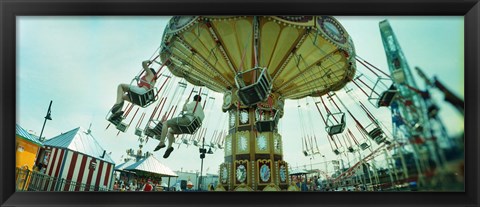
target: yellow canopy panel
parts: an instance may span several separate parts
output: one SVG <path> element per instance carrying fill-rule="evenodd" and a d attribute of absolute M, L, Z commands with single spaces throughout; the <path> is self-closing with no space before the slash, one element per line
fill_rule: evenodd
<path fill-rule="evenodd" d="M 164 32 L 160 54 L 162 61 L 166 62 L 170 71 L 175 75 L 184 78 L 191 83 L 198 86 L 204 86 L 221 93 L 236 87 L 235 82 L 235 74 L 256 67 L 265 68 L 272 79 L 272 93 L 277 93 L 285 99 L 296 99 L 308 96 L 316 96 L 323 95 L 330 91 L 338 90 L 351 80 L 356 70 L 354 45 L 349 35 L 337 20 L 329 16 L 222 16 L 216 17 L 204 16 L 176 16 L 171 19 Z"/>

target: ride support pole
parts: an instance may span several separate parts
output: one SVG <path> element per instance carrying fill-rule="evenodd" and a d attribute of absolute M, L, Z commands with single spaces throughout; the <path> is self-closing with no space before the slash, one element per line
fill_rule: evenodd
<path fill-rule="evenodd" d="M 364 61 L 364 62 L 374 68 L 378 71 L 384 74 L 385 76 L 390 78 L 390 75 L 389 75 L 382 70 L 381 70 L 372 64 L 362 58 L 358 56 L 355 57 L 357 57 Z"/>
<path fill-rule="evenodd" d="M 391 183 L 391 184 L 393 188 L 395 184 L 393 179 L 392 172 L 392 170 L 395 174 L 397 182 L 398 181 L 398 177 L 395 166 L 393 164 L 391 160 L 393 158 L 389 157 L 389 156 L 387 152 L 387 149 L 383 149 L 384 153 L 385 159 L 387 162 L 387 166 L 389 170 L 389 176 Z"/>
<path fill-rule="evenodd" d="M 158 97 L 158 95 L 163 88 L 170 78 L 170 76 L 167 76 L 167 77 L 162 85 L 158 91 L 157 89 L 157 92 L 155 96 L 156 99 Z"/>
<path fill-rule="evenodd" d="M 161 107 L 160 106 L 160 110 L 157 116 L 157 120 L 161 119 L 160 118 L 160 116 L 164 107 L 168 97 L 165 97 L 165 99 L 163 99 L 163 103 Z"/>
<path fill-rule="evenodd" d="M 323 98 L 322 97 L 321 95 L 320 97 L 321 101 L 324 107 L 328 114 L 332 114 L 330 110 L 328 108 L 324 102 Z M 334 120 L 338 123 L 340 123 L 336 118 L 335 116 L 332 116 Z"/>
<path fill-rule="evenodd" d="M 355 84 L 368 98 L 370 96 L 362 89 L 364 88 L 361 88 L 352 78 L 352 81 L 351 82 Z"/>

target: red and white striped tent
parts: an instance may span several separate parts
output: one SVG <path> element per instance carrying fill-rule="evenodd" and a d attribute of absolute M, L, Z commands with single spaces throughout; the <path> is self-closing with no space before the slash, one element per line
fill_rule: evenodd
<path fill-rule="evenodd" d="M 46 166 L 45 174 L 58 179 L 63 183 L 50 187 L 56 189 L 47 189 L 45 190 L 66 191 L 95 191 L 101 189 L 112 189 L 115 163 L 111 158 L 91 134 L 89 130 L 83 128 L 79 127 L 45 141 L 44 146 L 49 153 L 49 157 L 48 166 Z"/>

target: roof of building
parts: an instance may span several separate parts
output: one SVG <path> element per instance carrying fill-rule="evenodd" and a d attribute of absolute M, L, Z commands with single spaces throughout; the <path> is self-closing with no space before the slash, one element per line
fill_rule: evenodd
<path fill-rule="evenodd" d="M 123 169 L 125 170 L 134 171 L 138 171 L 156 174 L 162 176 L 173 177 L 177 177 L 177 174 L 174 172 L 169 168 L 162 164 L 152 155 L 145 158 L 144 158 L 133 164 Z"/>
<path fill-rule="evenodd" d="M 69 149 L 69 150 L 77 152 L 99 159 L 110 163 L 115 164 L 113 160 L 109 155 L 104 149 L 91 134 L 90 130 L 87 130 L 81 127 L 77 128 L 47 140 L 44 143 L 45 146 L 49 146 L 57 148 Z M 104 158 L 100 157 L 105 153 Z"/>
<path fill-rule="evenodd" d="M 41 146 L 42 144 L 43 143 L 39 141 L 38 138 L 37 138 L 29 133 L 19 125 L 17 123 L 16 126 L 16 135 L 17 135 L 33 143 Z"/>
<path fill-rule="evenodd" d="M 128 167 L 133 164 L 136 163 L 135 160 L 129 160 L 125 162 L 120 164 L 115 167 L 115 170 L 122 171 L 124 171 L 125 168 Z"/>
<path fill-rule="evenodd" d="M 293 169 L 289 171 L 289 175 L 297 175 L 308 174 L 307 170 L 301 169 L 296 168 L 298 169 Z"/>

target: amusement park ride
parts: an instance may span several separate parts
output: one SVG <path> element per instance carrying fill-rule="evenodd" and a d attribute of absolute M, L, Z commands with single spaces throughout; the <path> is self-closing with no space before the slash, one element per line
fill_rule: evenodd
<path fill-rule="evenodd" d="M 334 179 L 338 180 L 353 175 L 352 171 L 372 159 L 375 155 L 388 149 L 394 149 L 396 154 L 403 157 L 405 145 L 411 145 L 414 153 L 420 159 L 414 159 L 420 181 L 425 170 L 432 169 L 428 158 L 432 158 L 436 167 L 440 169 L 445 159 L 438 149 L 437 138 L 446 138 L 445 129 L 437 115 L 439 109 L 429 97 L 428 91 L 420 91 L 417 87 L 402 51 L 388 22 L 383 20 L 379 25 L 390 71 L 389 75 L 356 55 L 353 41 L 347 32 L 335 18 L 328 16 L 182 16 L 172 18 L 165 29 L 158 55 L 149 63 L 159 65 L 155 78 L 165 80 L 159 89 L 155 88 L 145 94 L 130 94 L 131 103 L 120 118 L 110 121 L 120 131 L 125 132 L 134 119 L 127 124 L 123 122 L 134 106 L 147 107 L 159 99 L 144 129 L 139 127 L 145 116 L 143 112 L 134 132 L 144 142 L 142 132 L 147 138 L 154 138 L 161 134 L 162 122 L 176 115 L 181 96 L 167 97 L 166 92 L 173 83 L 165 84 L 174 77 L 182 78 L 174 94 L 184 94 L 188 83 L 193 85 L 189 98 L 195 93 L 202 95 L 205 101 L 201 107 L 206 107 L 208 100 L 213 108 L 214 98 L 202 93 L 202 89 L 224 94 L 223 98 L 222 111 L 228 114 L 228 129 L 215 130 L 210 147 L 224 149 L 224 161 L 220 166 L 219 184 L 215 190 L 240 191 L 271 191 L 286 190 L 291 183 L 288 164 L 283 158 L 282 138 L 278 128 L 279 120 L 283 117 L 285 100 L 296 100 L 311 96 L 324 124 L 327 139 L 335 155 L 340 156 L 347 153 L 356 153 L 360 156 L 360 151 L 370 150 L 370 154 L 360 159 L 358 163 Z M 361 100 L 352 97 L 351 90 L 345 92 L 359 107 L 369 122 L 360 121 L 336 93 L 351 82 L 367 96 L 368 101 L 376 108 L 388 107 L 392 114 L 393 129 L 390 136 L 386 132 L 390 129 L 380 122 Z M 181 143 L 198 145 L 206 130 L 205 124 L 195 119 L 189 124 L 179 127 L 183 134 L 190 134 L 191 138 L 181 135 Z M 317 136 L 302 134 L 302 148 L 305 156 L 321 155 L 317 142 Z M 446 94 L 446 99 L 463 112 L 463 102 L 436 80 L 431 81 L 421 72 L 422 77 L 430 87 L 437 87 Z M 375 75 L 377 79 L 372 86 L 366 83 L 365 76 L 357 71 L 357 61 Z M 436 120 L 442 134 L 435 130 L 431 120 Z M 356 129 L 347 127 L 346 122 L 353 119 Z M 159 73 L 166 66 L 172 76 Z M 170 110 L 161 116 L 163 107 Z M 134 85 L 138 78 L 131 81 Z M 372 141 L 378 146 L 373 148 Z M 168 97 L 169 105 L 165 107 Z"/>
<path fill-rule="evenodd" d="M 457 150 L 463 146 L 463 142 L 453 140 L 447 133 L 444 125 L 438 116 L 439 108 L 432 98 L 428 89 L 424 91 L 419 90 L 399 44 L 388 21 L 384 20 L 379 25 L 383 43 L 391 76 L 383 72 L 358 56 L 357 61 L 376 75 L 377 79 L 373 87 L 364 86 L 372 90 L 370 94 L 365 93 L 372 104 L 377 107 L 389 107 L 392 115 L 392 132 L 393 142 L 385 141 L 387 148 L 383 150 L 387 161 L 397 176 L 397 166 L 401 166 L 402 181 L 414 181 L 423 186 L 428 185 L 425 177 L 432 177 L 435 171 L 436 176 L 441 178 L 445 173 L 445 165 L 447 161 L 444 153 L 449 147 Z M 421 69 L 416 67 L 417 72 L 430 88 L 437 87 L 445 96 L 445 100 L 451 104 L 463 115 L 464 111 L 464 102 L 449 90 L 435 78 L 434 82 L 427 78 Z M 352 175 L 352 171 L 362 163 L 371 159 L 382 151 L 376 150 L 341 175 L 337 177 L 336 181 Z M 385 78 L 375 73 L 373 69 L 377 69 Z M 392 156 L 386 152 L 390 149 L 394 150 Z M 361 81 L 359 76 L 352 82 L 358 86 L 355 80 Z M 414 172 L 415 176 L 409 176 L 409 170 Z M 441 148 L 440 143 L 448 144 Z M 413 165 L 408 167 L 407 160 Z M 410 148 L 414 152 L 410 152 L 406 148 Z M 392 85 L 386 85 L 389 80 Z M 376 123 L 379 130 L 378 122 L 372 119 Z M 392 158 L 396 162 L 392 164 Z M 393 181 L 392 174 L 389 175 Z"/>
<path fill-rule="evenodd" d="M 172 18 L 165 31 L 160 52 L 160 57 L 174 75 L 181 77 L 196 86 L 204 86 L 216 92 L 224 93 L 223 111 L 229 114 L 230 119 L 228 133 L 225 138 L 225 161 L 220 167 L 220 188 L 231 191 L 270 190 L 286 189 L 289 185 L 288 164 L 283 160 L 282 139 L 277 127 L 278 120 L 283 116 L 284 99 L 299 99 L 308 96 L 321 96 L 333 90 L 340 90 L 355 73 L 354 48 L 349 35 L 335 19 L 327 16 L 265 17 L 256 16 L 240 17 L 190 17 L 182 16 Z"/>

